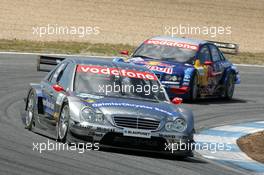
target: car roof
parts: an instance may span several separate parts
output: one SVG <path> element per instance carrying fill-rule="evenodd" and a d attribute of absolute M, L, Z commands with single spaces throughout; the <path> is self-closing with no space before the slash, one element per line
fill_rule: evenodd
<path fill-rule="evenodd" d="M 147 72 L 151 72 L 149 69 L 143 66 L 132 64 L 125 63 L 121 62 L 114 62 L 112 61 L 114 57 L 113 58 L 105 57 L 96 57 L 90 56 L 92 57 L 69 57 L 65 60 L 71 61 L 73 64 L 92 65 L 98 65 L 108 67 L 116 67 L 123 69 L 130 69 Z"/>
<path fill-rule="evenodd" d="M 180 37 L 164 36 L 156 36 L 149 39 L 154 40 L 158 40 L 165 41 L 163 40 L 177 42 L 181 43 L 185 43 L 193 45 L 197 45 L 198 46 L 202 44 L 208 43 L 207 41 L 203 40 L 196 39 L 186 38 Z"/>

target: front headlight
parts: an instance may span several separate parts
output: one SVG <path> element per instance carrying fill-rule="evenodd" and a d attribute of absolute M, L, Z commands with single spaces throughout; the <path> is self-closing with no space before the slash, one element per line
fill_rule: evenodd
<path fill-rule="evenodd" d="M 92 109 L 88 107 L 84 107 L 81 111 L 81 115 L 84 120 L 91 123 L 102 123 L 104 122 L 104 118 L 102 113 L 97 113 Z"/>
<path fill-rule="evenodd" d="M 172 122 L 168 122 L 165 124 L 165 128 L 167 131 L 171 131 L 182 132 L 187 128 L 187 124 L 185 120 L 181 118 L 180 118 L 176 119 L 176 120 Z"/>

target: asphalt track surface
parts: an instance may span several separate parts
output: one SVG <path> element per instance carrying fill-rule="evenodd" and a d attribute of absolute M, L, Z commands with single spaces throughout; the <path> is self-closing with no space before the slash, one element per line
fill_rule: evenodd
<path fill-rule="evenodd" d="M 114 150 L 102 151 L 87 151 L 83 154 L 73 151 L 48 151 L 40 153 L 33 149 L 33 143 L 40 142 L 47 142 L 47 137 L 31 132 L 25 129 L 21 118 L 24 108 L 24 103 L 23 99 L 26 94 L 26 90 L 30 82 L 38 82 L 43 78 L 46 73 L 36 71 L 36 56 L 18 55 L 6 55 L 4 54 L 0 56 L 0 154 L 0 174 L 64 174 L 105 174 L 109 175 L 126 174 L 132 175 L 137 174 L 148 174 L 152 175 L 165 174 L 186 174 L 191 175 L 202 174 L 200 175 L 213 174 L 221 175 L 228 174 L 247 174 L 247 172 L 234 166 L 230 168 L 207 160 L 197 155 L 195 157 L 184 160 L 175 160 L 163 155 Z M 222 100 L 210 99 L 206 99 L 200 100 L 194 104 L 185 104 L 191 108 L 195 114 L 195 124 L 198 131 L 205 128 L 226 124 L 257 120 L 263 120 L 264 116 L 264 68 L 240 67 L 242 80 L 242 84 L 237 86 L 234 100 L 227 102 Z"/>

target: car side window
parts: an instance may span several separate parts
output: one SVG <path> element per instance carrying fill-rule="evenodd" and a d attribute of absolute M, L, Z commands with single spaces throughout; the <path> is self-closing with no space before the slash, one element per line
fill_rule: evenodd
<path fill-rule="evenodd" d="M 204 64 L 205 61 L 211 61 L 211 57 L 210 52 L 208 46 L 204 45 L 206 46 L 204 46 L 201 48 L 198 56 L 201 64 Z"/>
<path fill-rule="evenodd" d="M 63 70 L 64 70 L 68 63 L 66 62 L 62 63 L 61 63 L 60 67 L 59 65 L 58 68 L 54 71 L 51 81 L 50 79 L 51 84 L 57 84 L 59 79 L 61 76 Z"/>
<path fill-rule="evenodd" d="M 73 68 L 72 64 L 70 64 L 66 65 L 66 69 L 65 67 L 64 69 L 60 74 L 57 80 L 58 84 L 64 88 L 65 89 L 69 88 L 71 80 L 72 80 L 72 68 Z"/>
<path fill-rule="evenodd" d="M 221 51 L 219 51 L 220 57 L 222 61 L 225 61 L 227 59 L 225 57 Z M 219 49 L 218 49 L 219 50 Z"/>
<path fill-rule="evenodd" d="M 221 60 L 221 57 L 217 48 L 215 48 L 217 47 L 213 45 L 209 45 L 210 50 L 212 55 L 212 58 L 213 62 L 216 62 Z"/>
<path fill-rule="evenodd" d="M 47 81 L 50 82 L 51 82 L 52 79 L 55 71 L 57 70 L 57 68 L 50 73 L 49 74 L 47 78 Z"/>

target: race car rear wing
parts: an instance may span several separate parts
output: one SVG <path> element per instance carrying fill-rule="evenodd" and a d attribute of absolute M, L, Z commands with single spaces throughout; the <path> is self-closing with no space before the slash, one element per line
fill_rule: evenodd
<path fill-rule="evenodd" d="M 61 61 L 65 59 L 64 57 L 48 56 L 41 56 L 43 55 L 39 56 L 38 60 L 37 61 L 37 71 L 50 71 L 46 69 L 42 69 L 41 66 L 42 65 L 48 65 L 55 66 L 61 62 Z"/>
<path fill-rule="evenodd" d="M 235 55 L 239 53 L 239 46 L 238 44 L 230 43 L 223 42 L 213 41 L 207 41 L 214 44 L 224 53 L 227 54 L 231 54 Z"/>

